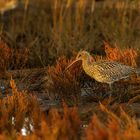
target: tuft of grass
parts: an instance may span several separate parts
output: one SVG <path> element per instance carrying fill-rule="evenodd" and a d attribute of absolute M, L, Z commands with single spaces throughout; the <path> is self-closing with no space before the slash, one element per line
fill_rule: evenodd
<path fill-rule="evenodd" d="M 67 72 L 63 73 L 66 67 L 67 66 L 73 61 L 71 60 L 67 60 L 66 57 L 62 57 L 58 59 L 56 63 L 56 66 L 50 66 L 48 69 L 48 74 L 49 74 L 52 81 L 53 82 L 49 85 L 48 90 L 50 94 L 50 98 L 52 95 L 53 99 L 54 97 L 60 99 L 58 98 L 62 99 L 68 103 L 69 102 L 71 104 L 77 104 L 79 102 L 80 98 L 81 90 L 80 86 L 80 82 L 79 80 L 82 70 L 75 66 L 69 71 L 65 71 Z"/>
<path fill-rule="evenodd" d="M 11 58 L 12 54 L 12 49 L 10 49 L 8 45 L 4 42 L 1 40 L 0 41 L 0 57 L 1 61 L 0 66 L 1 72 L 6 70 L 9 66 L 9 63 L 11 62 L 9 62 Z"/>
<path fill-rule="evenodd" d="M 9 45 L 2 40 L 0 40 L 0 54 L 1 62 L 0 67 L 1 71 L 11 70 L 16 69 L 21 69 L 26 67 L 28 62 L 29 53 L 29 49 L 27 48 L 22 48 L 14 49 L 9 47 Z"/>
<path fill-rule="evenodd" d="M 21 128 L 22 130 L 23 126 L 27 129 L 28 133 L 30 133 L 32 132 L 31 127 L 31 123 L 33 126 L 36 121 L 35 127 L 40 125 L 37 123 L 40 117 L 40 110 L 36 97 L 31 95 L 29 97 L 25 91 L 19 91 L 16 86 L 14 80 L 11 80 L 10 83 L 12 90 L 12 96 L 8 96 L 5 98 L 0 100 L 1 107 L 0 108 L 0 123 L 1 121 L 0 128 L 0 134 L 4 136 L 11 137 L 11 135 L 17 136 L 16 135 L 17 133 L 21 133 Z"/>
<path fill-rule="evenodd" d="M 135 118 L 131 118 L 121 109 L 120 108 L 121 113 L 120 114 L 120 118 L 118 117 L 117 116 L 102 105 L 101 104 L 101 109 L 105 112 L 106 112 L 107 117 L 107 121 L 106 124 L 103 124 L 101 121 L 96 115 L 92 118 L 90 123 L 87 129 L 86 130 L 86 135 L 88 140 L 94 139 L 96 140 L 101 139 L 99 140 L 108 139 L 112 139 L 110 140 L 116 139 L 120 140 L 121 139 L 137 139 L 140 135 L 138 128 L 139 126 L 139 121 L 135 120 Z"/>
<path fill-rule="evenodd" d="M 120 47 L 118 47 L 115 43 L 115 47 L 111 47 L 108 43 L 105 43 L 105 51 L 107 59 L 110 60 L 117 61 L 130 66 L 136 67 L 140 65 L 138 62 L 138 60 L 140 57 L 140 53 L 139 49 L 135 49 L 131 48 L 120 49 Z"/>

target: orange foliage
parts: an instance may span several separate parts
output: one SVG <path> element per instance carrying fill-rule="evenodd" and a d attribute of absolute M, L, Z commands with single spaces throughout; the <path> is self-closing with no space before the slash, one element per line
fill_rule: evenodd
<path fill-rule="evenodd" d="M 23 137 L 21 131 L 22 128 L 25 127 L 27 132 L 27 136 L 26 139 L 46 139 L 50 140 L 63 139 L 71 139 L 71 140 L 80 138 L 80 135 L 75 132 L 79 132 L 80 128 L 80 123 L 81 125 L 80 119 L 77 114 L 77 110 L 75 107 L 71 109 L 68 109 L 67 105 L 63 102 L 64 112 L 63 114 L 58 112 L 57 109 L 52 109 L 50 110 L 48 116 L 46 113 L 42 113 L 35 97 L 31 95 L 27 95 L 26 92 L 21 92 L 17 89 L 15 84 L 13 80 L 11 80 L 10 83 L 12 90 L 13 95 L 12 96 L 8 96 L 4 99 L 0 100 L 0 138 L 3 139 L 11 138 L 18 139 L 23 139 Z M 30 126 L 31 125 L 33 126 L 32 130 Z"/>
<path fill-rule="evenodd" d="M 14 132 L 19 132 L 20 134 L 21 128 L 22 128 L 24 123 L 26 124 L 25 126 L 30 133 L 31 130 L 28 124 L 32 122 L 25 122 L 26 116 L 30 121 L 33 120 L 34 122 L 35 118 L 37 122 L 37 117 L 38 119 L 40 115 L 39 111 L 40 112 L 39 106 L 37 105 L 37 101 L 35 97 L 31 95 L 32 96 L 29 96 L 25 93 L 27 92 L 21 92 L 17 89 L 15 84 L 13 80 L 11 80 L 10 83 L 12 90 L 12 96 L 8 96 L 0 101 L 0 134 L 4 134 L 3 133 L 7 135 L 11 135 L 13 131 Z M 35 107 L 35 111 L 34 109 Z"/>
<path fill-rule="evenodd" d="M 28 61 L 29 57 L 29 48 L 20 48 L 13 50 L 12 59 L 11 57 L 12 61 L 10 61 L 10 63 L 14 69 L 21 69 L 25 67 Z"/>
<path fill-rule="evenodd" d="M 102 140 L 106 139 L 113 140 L 122 140 L 139 139 L 140 135 L 139 126 L 139 121 L 134 118 L 129 117 L 121 108 L 120 111 L 120 117 L 116 116 L 113 112 L 109 111 L 106 107 L 100 104 L 100 108 L 104 114 L 105 119 L 106 117 L 106 122 L 104 121 L 96 115 L 93 116 L 90 123 L 89 123 L 87 128 L 83 128 L 81 124 L 80 118 L 76 107 L 70 108 L 63 102 L 63 108 L 61 112 L 54 108 L 50 109 L 49 114 L 41 112 L 40 108 L 37 102 L 36 97 L 28 94 L 24 91 L 18 91 L 15 84 L 13 80 L 11 80 L 10 83 L 12 90 L 13 95 L 0 100 L 0 139 L 11 139 L 11 138 L 19 140 L 23 139 L 30 140 L 44 139 L 47 140 L 78 140 L 84 138 L 88 140 Z M 27 136 L 22 136 L 21 130 L 24 126 L 27 131 Z M 30 124 L 34 127 L 31 129 Z"/>
<path fill-rule="evenodd" d="M 53 140 L 57 140 L 55 139 L 62 140 L 60 139 L 69 140 L 67 139 L 73 140 L 80 139 L 80 136 L 75 132 L 79 132 L 80 128 L 80 120 L 77 114 L 77 109 L 75 107 L 70 110 L 64 103 L 63 108 L 64 106 L 64 114 L 62 115 L 55 109 L 50 110 L 50 111 L 47 117 L 44 117 L 41 122 L 41 131 L 39 130 L 40 131 L 36 134 L 41 138 L 44 139 Z"/>
<path fill-rule="evenodd" d="M 11 69 L 15 68 L 13 69 L 16 69 L 23 68 L 26 64 L 28 60 L 29 53 L 29 49 L 25 48 L 21 48 L 15 49 L 10 48 L 4 41 L 0 40 L 0 59 L 1 61 L 0 66 L 0 70 L 3 71 Z"/>
<path fill-rule="evenodd" d="M 1 59 L 0 68 L 1 71 L 7 70 L 5 69 L 8 67 L 10 58 L 11 58 L 12 53 L 12 49 L 9 48 L 8 45 L 1 40 L 0 41 L 0 61 Z"/>
<path fill-rule="evenodd" d="M 118 117 L 102 105 L 101 104 L 101 108 L 107 115 L 107 122 L 104 124 L 96 115 L 94 116 L 93 117 L 87 129 L 86 130 L 86 134 L 87 140 L 102 140 L 106 139 L 113 140 L 126 140 L 135 139 L 133 140 L 139 139 L 140 135 L 139 127 L 138 122 L 135 118 L 130 118 L 121 108 L 121 113 L 120 118 Z"/>
<path fill-rule="evenodd" d="M 53 94 L 49 96 L 56 96 L 60 97 L 66 101 L 68 101 L 68 100 L 72 103 L 77 103 L 79 97 L 80 91 L 80 84 L 78 80 L 82 71 L 77 65 L 76 65 L 69 70 L 64 73 L 63 73 L 66 67 L 70 64 L 72 60 L 70 61 L 69 61 L 64 57 L 62 57 L 57 60 L 56 65 L 55 67 L 52 66 L 48 68 L 48 72 L 52 80 L 52 82 L 48 88 L 50 93 L 52 93 Z"/>
<path fill-rule="evenodd" d="M 105 50 L 107 59 L 115 61 L 121 62 L 128 65 L 136 67 L 137 65 L 138 58 L 140 57 L 140 53 L 138 49 L 136 50 L 135 50 L 131 48 L 121 49 L 116 45 L 115 46 L 113 49 L 108 43 L 105 43 Z"/>

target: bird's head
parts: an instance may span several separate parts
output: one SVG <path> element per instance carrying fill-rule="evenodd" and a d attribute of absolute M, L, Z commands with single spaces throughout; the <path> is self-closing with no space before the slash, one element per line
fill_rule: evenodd
<path fill-rule="evenodd" d="M 87 63 L 90 63 L 92 58 L 90 54 L 86 51 L 80 51 L 77 55 L 75 60 L 64 70 L 64 72 L 68 69 L 75 63 L 78 61 L 87 61 Z"/>
<path fill-rule="evenodd" d="M 87 58 L 91 57 L 89 53 L 86 51 L 81 51 L 77 54 L 76 59 L 75 61 L 84 60 L 89 59 Z"/>

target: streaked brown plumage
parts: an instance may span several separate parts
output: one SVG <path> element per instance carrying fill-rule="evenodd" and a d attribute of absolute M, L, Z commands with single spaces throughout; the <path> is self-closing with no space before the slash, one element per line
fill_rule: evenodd
<path fill-rule="evenodd" d="M 80 60 L 82 61 L 82 66 L 86 74 L 93 78 L 97 81 L 102 83 L 106 83 L 110 85 L 116 81 L 120 81 L 118 80 L 129 77 L 132 73 L 137 73 L 136 69 L 132 67 L 126 65 L 113 61 L 105 60 L 94 62 L 92 60 L 92 56 L 86 51 L 80 51 L 77 56 L 75 61 L 72 62 L 66 69 L 66 70 L 70 67 L 76 62 Z"/>

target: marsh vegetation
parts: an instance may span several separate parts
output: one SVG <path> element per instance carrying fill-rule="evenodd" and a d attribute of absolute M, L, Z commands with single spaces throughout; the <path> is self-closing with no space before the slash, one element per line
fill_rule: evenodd
<path fill-rule="evenodd" d="M 120 0 L 116 1 L 106 0 L 42 0 L 13 0 L 16 5 L 10 9 L 10 5 L 4 9 L 5 3 L 10 1 L 6 0 L 0 3 L 1 12 L 0 27 L 0 94 L 0 139 L 22 139 L 69 140 L 105 140 L 122 140 L 139 139 L 140 135 L 140 76 L 135 74 L 131 74 L 129 78 L 118 81 L 113 84 L 113 90 L 111 96 L 109 86 L 106 84 L 97 82 L 92 78 L 86 75 L 83 70 L 80 62 L 77 63 L 64 73 L 65 68 L 73 61 L 80 50 L 87 50 L 93 56 L 93 61 L 106 60 L 116 61 L 135 68 L 139 70 L 140 64 L 140 51 L 139 49 L 140 41 L 139 37 L 140 33 L 140 4 L 139 0 Z M 23 137 L 23 127 L 25 132 Z"/>

